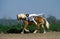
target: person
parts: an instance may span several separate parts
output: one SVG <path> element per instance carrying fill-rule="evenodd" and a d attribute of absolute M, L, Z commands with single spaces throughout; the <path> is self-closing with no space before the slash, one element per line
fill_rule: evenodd
<path fill-rule="evenodd" d="M 38 23 L 34 20 L 34 16 L 40 16 L 44 14 L 26 14 L 27 18 L 26 16 L 26 19 L 32 21 L 36 24 Z"/>

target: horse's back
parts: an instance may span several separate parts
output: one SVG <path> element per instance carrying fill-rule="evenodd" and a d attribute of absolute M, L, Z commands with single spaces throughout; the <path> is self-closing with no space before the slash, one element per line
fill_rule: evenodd
<path fill-rule="evenodd" d="M 39 22 L 42 23 L 44 22 L 44 19 L 43 18 L 39 16 L 35 16 L 35 18 L 34 19 Z"/>

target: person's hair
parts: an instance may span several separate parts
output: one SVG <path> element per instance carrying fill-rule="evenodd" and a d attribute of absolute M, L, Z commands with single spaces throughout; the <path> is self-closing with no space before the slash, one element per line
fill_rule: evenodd
<path fill-rule="evenodd" d="M 26 14 L 27 18 L 29 15 L 30 14 Z"/>

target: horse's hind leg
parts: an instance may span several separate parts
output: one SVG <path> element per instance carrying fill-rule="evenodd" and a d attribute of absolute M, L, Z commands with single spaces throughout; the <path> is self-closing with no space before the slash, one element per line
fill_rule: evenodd
<path fill-rule="evenodd" d="M 44 33 L 46 33 L 46 31 L 44 25 L 42 23 L 42 28 L 44 29 Z"/>
<path fill-rule="evenodd" d="M 39 27 L 40 24 L 35 25 L 37 26 L 35 31 L 32 33 L 36 33 L 40 31 L 39 30 L 40 25 Z"/>

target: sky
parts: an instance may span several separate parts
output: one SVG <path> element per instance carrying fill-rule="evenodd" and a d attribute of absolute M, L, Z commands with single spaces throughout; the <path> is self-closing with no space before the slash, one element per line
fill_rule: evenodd
<path fill-rule="evenodd" d="M 58 19 L 60 19 L 60 0 L 0 0 L 0 18 L 2 18 L 6 16 L 7 17 L 9 17 L 13 19 L 16 19 L 16 15 L 22 13 L 27 13 L 31 14 L 32 13 L 37 13 L 35 14 L 39 13 L 37 14 L 41 13 L 45 14 L 47 16 L 52 15 L 56 17 Z"/>

